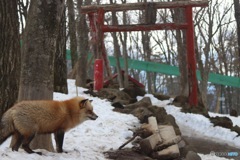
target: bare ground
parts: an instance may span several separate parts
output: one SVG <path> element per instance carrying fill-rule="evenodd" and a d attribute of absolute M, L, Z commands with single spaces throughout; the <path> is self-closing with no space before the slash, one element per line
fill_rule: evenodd
<path fill-rule="evenodd" d="M 189 145 L 192 149 L 194 151 L 198 153 L 206 154 L 210 154 L 211 150 L 212 151 L 216 153 L 236 152 L 238 152 L 239 156 L 235 157 L 225 157 L 227 158 L 231 158 L 236 160 L 240 160 L 240 148 L 238 148 L 230 146 L 227 144 L 220 143 L 209 140 L 198 138 L 188 137 L 184 137 L 185 139 L 189 144 Z"/>

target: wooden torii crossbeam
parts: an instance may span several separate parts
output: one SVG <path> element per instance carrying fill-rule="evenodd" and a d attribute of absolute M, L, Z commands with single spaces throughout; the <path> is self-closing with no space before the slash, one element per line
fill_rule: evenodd
<path fill-rule="evenodd" d="M 118 11 L 135 10 L 145 10 L 147 5 L 151 3 L 152 3 L 155 9 L 162 9 L 167 8 L 165 9 L 174 8 L 184 8 L 189 6 L 194 7 L 207 7 L 208 5 L 208 0 L 199 0 L 197 1 L 183 1 L 165 2 L 148 2 L 144 3 L 142 2 L 138 3 L 134 3 L 116 4 L 111 4 L 97 5 L 93 5 L 83 6 L 81 7 L 82 11 L 81 11 L 83 14 L 94 13 L 99 11 L 99 9 L 103 9 L 106 12 Z"/>
<path fill-rule="evenodd" d="M 186 30 L 186 35 L 187 56 L 189 80 L 189 104 L 192 106 L 197 106 L 198 104 L 197 82 L 196 73 L 196 61 L 194 47 L 194 31 L 192 9 L 194 7 L 208 7 L 208 1 L 206 0 L 198 1 L 188 1 L 166 2 L 156 2 L 136 3 L 118 4 L 114 4 L 96 5 L 82 6 L 81 9 L 82 14 L 88 14 L 90 22 L 91 34 L 95 53 L 96 63 L 94 74 L 94 84 L 95 90 L 100 90 L 103 86 L 103 71 L 99 72 L 98 68 L 102 68 L 99 59 L 103 59 L 105 65 L 107 69 L 107 73 L 111 78 L 111 73 L 107 57 L 104 46 L 104 40 L 103 36 L 104 32 L 113 32 L 140 31 L 163 30 L 173 30 L 182 29 Z M 134 10 L 146 10 L 148 6 L 155 10 L 160 9 L 185 8 L 185 14 L 186 22 L 180 23 L 165 23 L 159 24 L 151 23 L 143 24 L 121 25 L 108 25 L 104 24 L 104 14 L 107 12 L 119 11 Z"/>

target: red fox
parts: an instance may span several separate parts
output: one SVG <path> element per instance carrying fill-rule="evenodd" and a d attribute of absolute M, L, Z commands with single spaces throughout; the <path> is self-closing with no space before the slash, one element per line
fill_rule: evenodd
<path fill-rule="evenodd" d="M 32 140 L 36 134 L 54 133 L 57 149 L 59 153 L 63 152 L 62 146 L 63 146 L 64 133 L 70 129 L 80 124 L 86 120 L 95 120 L 99 117 L 93 112 L 93 107 L 88 99 L 85 99 L 81 97 L 78 97 L 63 101 L 46 100 L 32 101 L 23 101 L 16 104 L 6 112 L 4 114 L 1 120 L 0 125 L 0 144 L 2 144 L 6 139 L 12 135 L 16 137 L 16 142 L 12 145 L 12 150 L 17 152 L 22 143 L 23 149 L 28 153 L 34 153 L 41 154 L 41 152 L 35 152 L 30 149 L 29 145 Z"/>

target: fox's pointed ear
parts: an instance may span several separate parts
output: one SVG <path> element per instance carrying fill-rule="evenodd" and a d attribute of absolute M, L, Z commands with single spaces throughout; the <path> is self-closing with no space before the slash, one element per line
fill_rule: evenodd
<path fill-rule="evenodd" d="M 86 104 L 88 100 L 89 99 L 85 99 L 81 101 L 80 102 L 79 104 L 80 108 L 85 108 Z"/>

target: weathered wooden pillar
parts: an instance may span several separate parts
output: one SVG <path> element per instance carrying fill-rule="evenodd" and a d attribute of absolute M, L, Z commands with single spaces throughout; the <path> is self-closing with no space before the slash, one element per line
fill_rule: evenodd
<path fill-rule="evenodd" d="M 187 56 L 189 80 L 189 104 L 192 106 L 197 106 L 198 104 L 198 99 L 197 88 L 198 86 L 196 74 L 196 60 L 195 55 L 194 36 L 194 28 L 193 23 L 192 8 L 191 6 L 187 6 L 185 10 L 186 20 L 188 25 L 186 34 L 187 34 L 186 38 L 187 48 Z"/>

